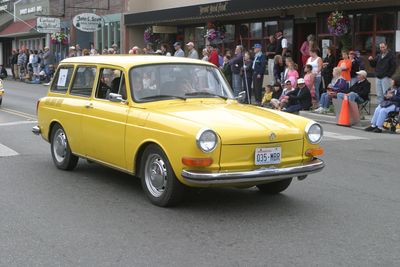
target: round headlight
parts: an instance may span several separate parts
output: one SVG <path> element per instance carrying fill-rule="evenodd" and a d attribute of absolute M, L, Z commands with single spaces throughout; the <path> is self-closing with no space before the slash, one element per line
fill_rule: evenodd
<path fill-rule="evenodd" d="M 203 152 L 208 153 L 212 152 L 216 147 L 218 140 L 216 133 L 210 129 L 203 129 L 198 132 L 196 139 L 197 145 Z"/>
<path fill-rule="evenodd" d="M 317 123 L 313 122 L 312 122 L 307 125 L 305 130 L 308 141 L 312 144 L 317 144 L 321 142 L 323 135 L 323 129 L 321 125 Z"/>

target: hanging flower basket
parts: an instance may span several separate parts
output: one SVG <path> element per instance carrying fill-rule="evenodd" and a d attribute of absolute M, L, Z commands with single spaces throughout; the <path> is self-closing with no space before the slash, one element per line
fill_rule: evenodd
<path fill-rule="evenodd" d="M 330 15 L 327 20 L 328 28 L 329 32 L 334 35 L 339 37 L 348 34 L 350 30 L 350 24 L 348 16 L 344 15 L 343 12 L 335 11 L 330 14 Z"/>
<path fill-rule="evenodd" d="M 144 34 L 144 40 L 145 44 L 150 43 L 151 43 L 152 38 L 153 34 L 153 31 L 151 26 L 149 26 L 145 29 Z"/>
<path fill-rule="evenodd" d="M 225 34 L 226 30 L 223 24 L 219 22 L 214 22 L 208 21 L 207 24 L 205 33 L 204 38 L 205 38 L 212 44 L 217 44 L 222 43 L 225 37 Z"/>
<path fill-rule="evenodd" d="M 67 36 L 64 32 L 59 32 L 51 34 L 51 40 L 50 40 L 52 44 L 60 44 L 60 43 L 64 45 L 68 45 L 69 41 L 68 37 Z"/>

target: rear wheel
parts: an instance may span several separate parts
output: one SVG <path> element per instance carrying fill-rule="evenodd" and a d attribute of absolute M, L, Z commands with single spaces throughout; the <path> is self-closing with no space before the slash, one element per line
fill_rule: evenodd
<path fill-rule="evenodd" d="M 163 207 L 175 205 L 181 200 L 184 192 L 184 185 L 179 182 L 175 175 L 167 157 L 163 150 L 156 145 L 149 145 L 145 150 L 141 159 L 140 174 L 142 186 L 148 199 L 155 205 Z"/>
<path fill-rule="evenodd" d="M 53 161 L 57 168 L 64 170 L 71 170 L 75 168 L 80 158 L 72 154 L 65 131 L 61 126 L 57 124 L 53 127 L 51 137 L 51 152 Z"/>
<path fill-rule="evenodd" d="M 278 194 L 288 188 L 292 180 L 292 178 L 287 178 L 289 179 L 286 179 L 278 181 L 265 184 L 257 185 L 257 187 L 260 191 L 260 192 L 268 194 Z"/>

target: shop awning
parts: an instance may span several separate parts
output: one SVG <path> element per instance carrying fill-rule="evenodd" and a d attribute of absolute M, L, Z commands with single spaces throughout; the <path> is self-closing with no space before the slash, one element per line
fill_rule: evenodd
<path fill-rule="evenodd" d="M 202 20 L 224 18 L 249 14 L 261 13 L 263 12 L 284 10 L 289 9 L 299 9 L 309 7 L 316 7 L 332 5 L 344 5 L 352 3 L 372 2 L 376 2 L 380 0 L 267 0 L 269 1 L 261 0 L 231 0 L 229 1 L 224 1 L 207 4 L 197 5 L 175 8 L 136 13 L 126 14 L 124 16 L 124 23 L 127 25 L 139 25 L 188 21 Z"/>
<path fill-rule="evenodd" d="M 0 37 L 16 37 L 37 34 L 36 27 L 36 23 L 37 19 L 36 18 L 24 21 L 19 21 L 13 22 L 9 25 L 2 31 L 0 33 Z"/>

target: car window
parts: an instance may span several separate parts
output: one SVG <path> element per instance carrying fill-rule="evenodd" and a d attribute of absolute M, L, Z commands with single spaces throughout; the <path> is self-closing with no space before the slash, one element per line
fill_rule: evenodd
<path fill-rule="evenodd" d="M 72 77 L 73 71 L 73 66 L 64 66 L 59 68 L 54 78 L 50 91 L 55 92 L 62 93 L 66 93 L 68 89 Z"/>
<path fill-rule="evenodd" d="M 96 75 L 96 68 L 94 67 L 78 67 L 76 71 L 74 79 L 70 90 L 70 94 L 76 95 L 85 96 L 89 97 L 91 95 Z"/>
<path fill-rule="evenodd" d="M 177 98 L 181 99 L 194 98 L 231 98 L 233 97 L 229 87 L 218 69 L 214 67 L 206 65 L 186 64 L 159 64 L 157 65 L 149 65 L 136 67 L 130 70 L 130 79 L 132 91 L 135 101 L 141 102 L 156 101 Z"/>
<path fill-rule="evenodd" d="M 111 93 L 120 94 L 121 81 L 123 80 L 123 72 L 120 70 L 108 68 L 105 68 L 100 70 L 99 80 L 98 83 L 96 91 L 96 98 L 103 99 L 109 99 L 109 94 Z M 123 96 L 125 95 L 125 101 L 126 99 L 126 92 Z"/>

